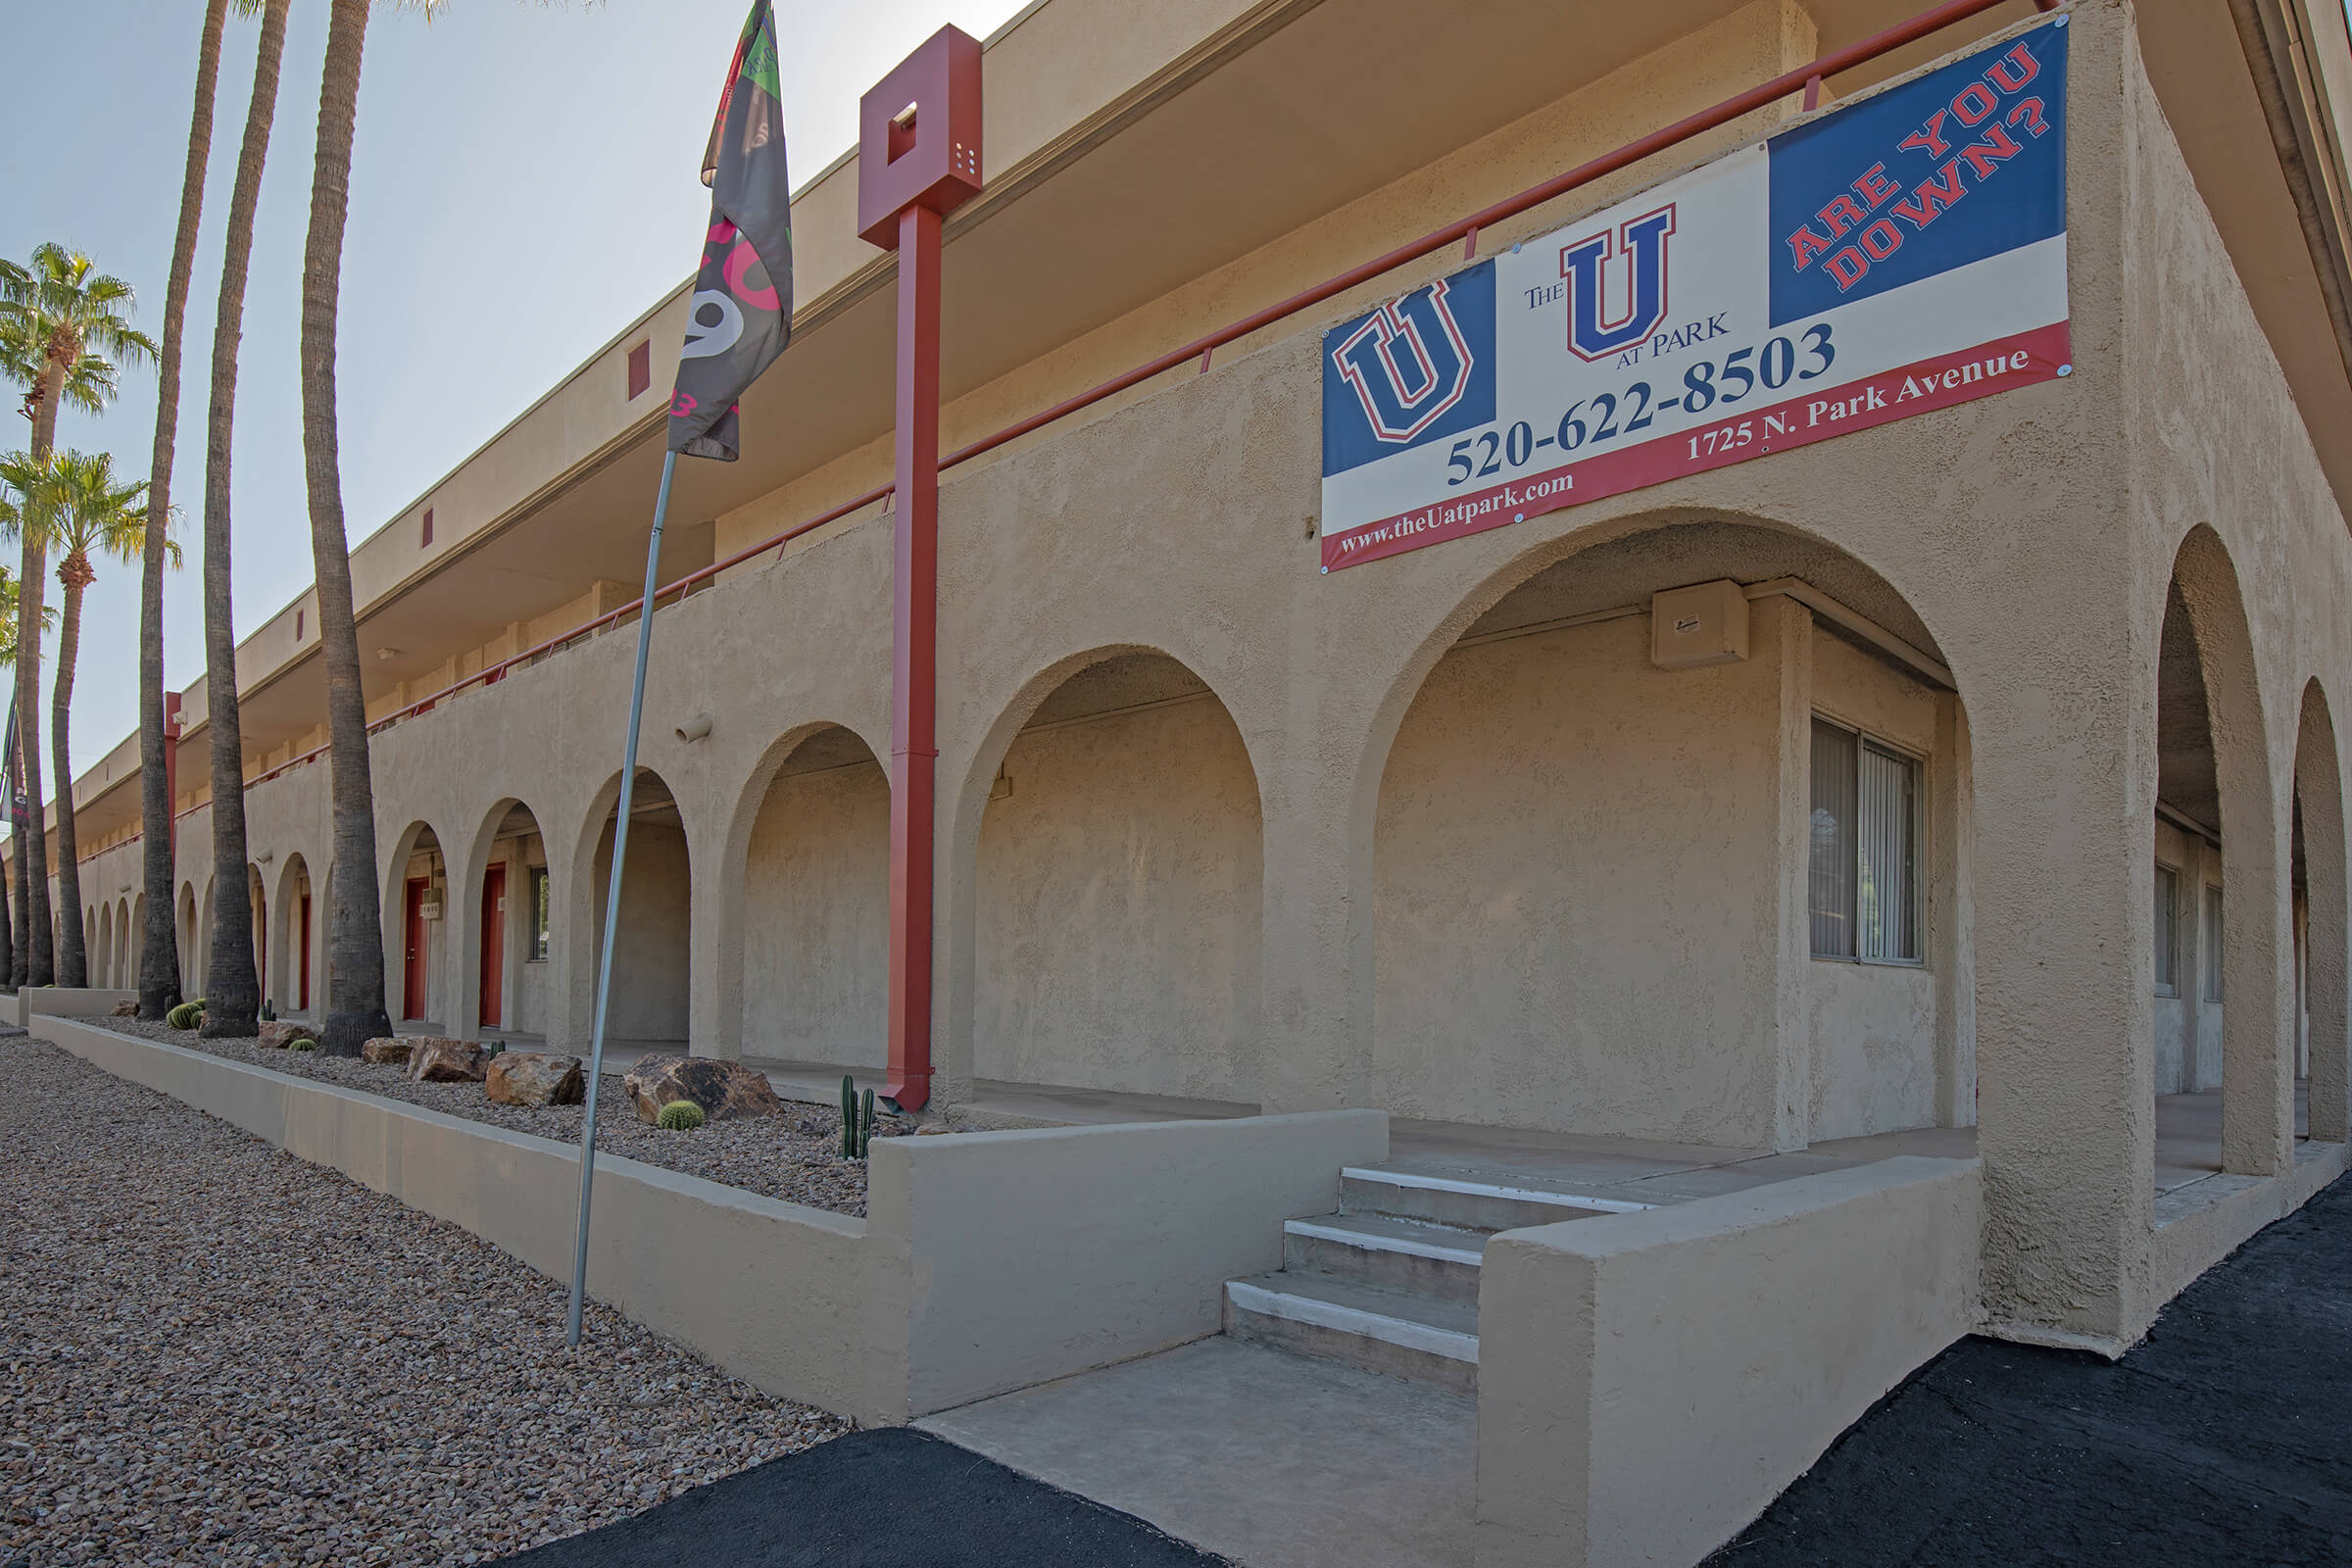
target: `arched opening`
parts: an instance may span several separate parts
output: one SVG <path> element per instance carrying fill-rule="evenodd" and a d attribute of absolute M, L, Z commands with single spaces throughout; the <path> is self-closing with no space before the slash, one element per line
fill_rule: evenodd
<path fill-rule="evenodd" d="M 2206 679 L 2186 603 L 2177 577 L 2168 588 L 2159 651 L 2157 716 L 2157 809 L 2155 827 L 2154 911 L 2151 945 L 2155 997 L 2154 1083 L 2159 1098 L 2215 1092 L 2222 1087 L 2221 911 L 2223 907 L 2221 803 Z M 2218 1102 L 2209 1109 L 2218 1129 Z"/>
<path fill-rule="evenodd" d="M 113 975 L 114 921 L 112 904 L 100 905 L 94 914 L 95 938 L 87 950 L 91 956 L 89 972 L 92 986 L 102 989 L 112 989 L 115 983 Z"/>
<path fill-rule="evenodd" d="M 175 934 L 181 990 L 190 1000 L 201 994 L 202 970 L 196 965 L 200 946 L 195 893 L 192 883 L 183 883 L 178 898 Z"/>
<path fill-rule="evenodd" d="M 302 854 L 289 854 L 280 871 L 278 890 L 273 906 L 274 920 L 269 987 L 280 1016 L 310 1019 L 318 943 L 316 910 L 308 865 Z"/>
<path fill-rule="evenodd" d="M 1774 528 L 1723 520 L 1653 527 L 1553 562 L 1499 596 L 1428 669 L 1385 756 L 1374 817 L 1374 1100 L 1399 1116 L 1717 1147 L 1771 1148 L 1974 1120 L 1974 965 L 1967 938 L 1966 718 L 1930 632 L 1893 587 L 1841 550 Z"/>
<path fill-rule="evenodd" d="M 2305 687 L 2300 716 L 2295 774 L 2294 882 L 2296 886 L 2301 1070 L 2306 1082 L 2305 1134 L 2325 1142 L 2352 1141 L 2352 1009 L 2348 1005 L 2347 976 L 2352 967 L 2352 923 L 2347 914 L 2346 848 L 2337 744 L 2328 704 L 2317 679 Z"/>
<path fill-rule="evenodd" d="M 789 744 L 762 787 L 756 773 L 757 802 L 742 848 L 740 1030 L 736 1043 L 744 1056 L 869 1069 L 886 1065 L 891 796 L 888 775 L 864 740 L 847 728 L 829 725 Z"/>
<path fill-rule="evenodd" d="M 1116 654 L 1077 669 L 1040 703 L 1004 753 L 979 827 L 975 875 L 973 1069 L 978 1080 L 1098 1089 L 1253 1104 L 1259 1102 L 1262 1065 L 1258 1022 L 1263 824 L 1255 769 L 1225 704 L 1187 666 L 1161 653 Z"/>
<path fill-rule="evenodd" d="M 391 858 L 383 901 L 387 1008 L 395 1022 L 427 1034 L 446 1034 L 449 1019 L 450 976 L 439 953 L 447 910 L 448 874 L 440 841 L 431 826 L 416 821 L 402 833 Z"/>
<path fill-rule="evenodd" d="M 553 941 L 553 904 L 547 849 L 536 816 L 526 805 L 508 799 L 491 808 L 476 835 L 464 904 L 451 917 L 465 921 L 460 962 L 468 993 L 473 1024 L 482 1039 L 538 1042 L 548 1035 L 551 1004 L 548 977 Z"/>
<path fill-rule="evenodd" d="M 270 988 L 270 952 L 269 942 L 269 907 L 265 883 L 258 865 L 248 864 L 248 903 L 257 993 L 273 1011 L 277 1010 L 276 999 Z"/>
<path fill-rule="evenodd" d="M 686 1052 L 690 1042 L 692 925 L 692 878 L 689 847 L 680 810 L 668 784 L 650 769 L 640 769 L 635 787 L 619 912 L 606 1037 L 608 1052 Z M 576 933 L 572 972 L 585 978 L 574 1000 L 580 1045 L 587 1046 L 598 977 L 615 834 L 618 782 L 615 778 L 603 791 L 604 808 L 595 826 L 567 930 Z"/>
<path fill-rule="evenodd" d="M 198 996 L 206 995 L 209 987 L 214 947 L 213 931 L 215 908 L 216 879 L 208 877 L 198 913 L 195 947 L 196 966 L 192 986 Z"/>
<path fill-rule="evenodd" d="M 2149 941 L 2155 1016 L 2156 1183 L 2162 1193 L 2223 1170 L 2272 1175 L 2290 1155 L 2294 1060 L 2292 835 L 2283 866 L 2274 839 L 2273 779 L 2247 624 L 2234 567 L 2217 535 L 2200 526 L 2181 545 L 2168 585 L 2157 652 L 2153 898 Z"/>

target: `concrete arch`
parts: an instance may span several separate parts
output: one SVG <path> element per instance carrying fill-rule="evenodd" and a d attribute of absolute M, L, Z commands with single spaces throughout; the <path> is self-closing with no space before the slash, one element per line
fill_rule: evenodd
<path fill-rule="evenodd" d="M 109 902 L 99 906 L 89 917 L 94 927 L 94 939 L 85 949 L 91 956 L 90 972 L 91 984 L 95 987 L 105 989 L 113 987 L 114 933 L 113 905 Z"/>
<path fill-rule="evenodd" d="M 718 863 L 710 973 L 715 989 L 713 1054 L 732 1058 L 750 1054 L 877 1067 L 887 1056 L 887 944 L 890 781 L 881 750 L 850 723 L 816 719 L 788 729 L 762 753 L 734 798 Z M 778 790 L 809 792 L 822 820 L 804 821 L 786 845 L 771 806 L 784 809 Z M 867 840 L 876 782 L 879 790 L 880 924 L 875 926 L 872 890 L 857 861 L 876 848 Z M 789 890 L 817 920 L 787 929 L 762 906 L 785 899 Z M 763 991 L 752 978 L 760 965 L 773 983 Z M 811 892 L 800 884 L 812 874 L 824 884 Z M 821 948 L 829 948 L 832 963 L 816 964 Z M 873 771 L 862 779 L 843 777 L 862 767 Z M 800 983 L 821 966 L 812 986 Z"/>
<path fill-rule="evenodd" d="M 1257 1022 L 1262 992 L 1265 809 L 1261 769 L 1223 693 L 1185 660 L 1150 643 L 1110 643 L 1068 654 L 1040 667 L 997 713 L 955 790 L 939 920 L 946 940 L 947 1026 L 933 1064 L 951 1101 L 975 1077 L 997 1077 L 1254 1104 L 1262 1100 L 1264 1055 Z M 1102 719 L 1116 731 L 1077 728 Z M 1031 778 L 1023 794 L 1014 763 Z"/>
<path fill-rule="evenodd" d="M 607 1043 L 628 1049 L 688 1050 L 691 1044 L 695 935 L 692 922 L 694 851 L 677 794 L 660 772 L 639 766 L 627 858 Z M 570 957 L 561 977 L 564 1038 L 583 1051 L 590 1045 L 620 778 L 616 771 L 592 796 L 568 856 L 569 875 L 557 917 Z"/>
<path fill-rule="evenodd" d="M 2232 1174 L 2268 1176 L 2282 1173 L 2290 1163 L 2293 1122 L 2292 913 L 2290 889 L 2292 768 L 2276 762 L 2254 640 L 2235 562 L 2213 527 L 2190 528 L 2179 549 L 2164 592 L 2179 604 L 2193 638 L 2210 729 L 2224 890 L 2222 978 L 2229 1012 L 2222 1050 L 2222 1167 Z M 2160 671 L 2150 670 L 2150 685 L 2160 685 Z"/>
<path fill-rule="evenodd" d="M 464 1039 L 546 1034 L 549 1006 L 544 973 L 525 969 L 532 915 L 527 897 L 534 867 L 544 869 L 550 878 L 551 911 L 562 908 L 564 871 L 547 850 L 543 817 L 519 797 L 506 795 L 485 809 L 453 876 L 449 924 L 456 1003 L 451 1028 Z M 551 929 L 551 948 L 565 939 L 560 924 Z"/>
<path fill-rule="evenodd" d="M 182 882 L 176 899 L 175 935 L 182 995 L 192 999 L 201 983 L 201 972 L 196 966 L 200 942 L 197 924 L 196 893 L 192 882 Z"/>
<path fill-rule="evenodd" d="M 250 939 L 255 964 L 256 995 L 260 1002 L 275 1003 L 269 984 L 273 954 L 270 940 L 270 918 L 272 911 L 264 875 L 258 863 L 248 862 L 247 895 L 250 925 Z"/>
<path fill-rule="evenodd" d="M 300 850 L 286 852 L 280 864 L 276 889 L 269 904 L 270 936 L 266 992 L 272 997 L 280 1016 L 299 1015 L 309 1019 L 321 993 L 317 970 L 320 949 L 321 908 L 311 880 L 308 860 Z"/>
<path fill-rule="evenodd" d="M 1469 589 L 1411 650 L 1369 715 L 1345 807 L 1350 1102 L 1380 1104 L 1399 1115 L 1726 1146 L 1798 1148 L 1814 1140 L 1975 1120 L 1975 1012 L 1969 737 L 1966 710 L 1934 634 L 1912 600 L 1849 548 L 1773 518 L 1662 511 L 1527 549 Z M 1879 756 L 1902 776 L 1902 962 L 1863 963 L 1859 947 L 1816 949 L 1808 923 L 1815 718 L 1847 737 L 1849 769 Z M 1781 591 L 1743 600 L 1749 655 L 1697 668 L 1662 670 L 1651 660 L 1650 597 L 1663 590 L 1726 580 L 1751 588 L 1792 580 L 1828 607 L 1818 612 Z M 1908 661 L 1831 612 L 1841 606 L 1912 651 Z M 1849 898 L 1860 885 L 1849 802 L 1841 823 Z"/>
<path fill-rule="evenodd" d="M 2304 686 L 2295 763 L 2295 792 L 2299 809 L 2306 897 L 2305 984 L 2310 1046 L 2308 1136 L 2322 1142 L 2352 1142 L 2352 1004 L 2348 1004 L 2348 983 L 2352 983 L 2352 921 L 2347 908 L 2347 849 L 2339 741 L 2325 691 L 2316 677 Z"/>
<path fill-rule="evenodd" d="M 392 841 L 391 852 L 384 861 L 381 901 L 386 1010 L 395 1023 L 433 1024 L 445 1029 L 451 1020 L 440 1015 L 448 1005 L 446 948 L 448 882 L 446 840 L 429 821 L 412 820 Z M 437 897 L 443 911 L 440 919 L 418 919 L 412 933 L 410 882 L 419 880 L 425 884 L 418 907 L 429 908 Z"/>
<path fill-rule="evenodd" d="M 198 997 L 208 995 L 214 950 L 213 933 L 217 877 L 208 875 L 198 911 L 195 941 L 196 955 L 195 980 L 192 988 Z"/>

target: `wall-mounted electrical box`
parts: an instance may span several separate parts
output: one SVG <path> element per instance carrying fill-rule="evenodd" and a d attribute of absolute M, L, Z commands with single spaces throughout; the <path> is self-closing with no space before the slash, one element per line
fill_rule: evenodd
<path fill-rule="evenodd" d="M 1683 669 L 1744 660 L 1749 656 L 1748 603 L 1740 583 L 1729 579 L 1659 592 L 1652 597 L 1653 663 L 1666 670 Z"/>

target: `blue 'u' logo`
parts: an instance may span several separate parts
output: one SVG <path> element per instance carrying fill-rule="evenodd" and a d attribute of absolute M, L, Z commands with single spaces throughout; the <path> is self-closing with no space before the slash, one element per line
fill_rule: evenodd
<path fill-rule="evenodd" d="M 1597 361 L 1620 353 L 1650 336 L 1666 318 L 1668 304 L 1666 256 L 1668 236 L 1675 230 L 1675 206 L 1624 220 L 1613 233 L 1605 229 L 1562 248 L 1560 255 L 1560 275 L 1569 282 L 1569 349 L 1585 361 Z M 1607 270 L 1621 242 L 1627 274 L 1624 290 L 1626 314 L 1614 322 L 1606 317 Z"/>
<path fill-rule="evenodd" d="M 1469 386 L 1476 361 L 1447 300 L 1448 280 L 1441 280 L 1374 311 L 1331 355 L 1335 368 L 1354 392 L 1378 441 L 1404 444 L 1421 434 L 1460 401 Z"/>

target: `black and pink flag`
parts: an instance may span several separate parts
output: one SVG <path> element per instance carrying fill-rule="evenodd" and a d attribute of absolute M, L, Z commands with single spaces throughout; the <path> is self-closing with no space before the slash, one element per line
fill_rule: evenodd
<path fill-rule="evenodd" d="M 739 452 L 738 399 L 788 346 L 792 312 L 791 197 L 780 97 L 776 27 L 770 0 L 755 0 L 729 71 L 704 162 L 703 180 L 712 190 L 712 205 L 670 412 L 667 446 L 672 452 L 732 462 Z"/>

